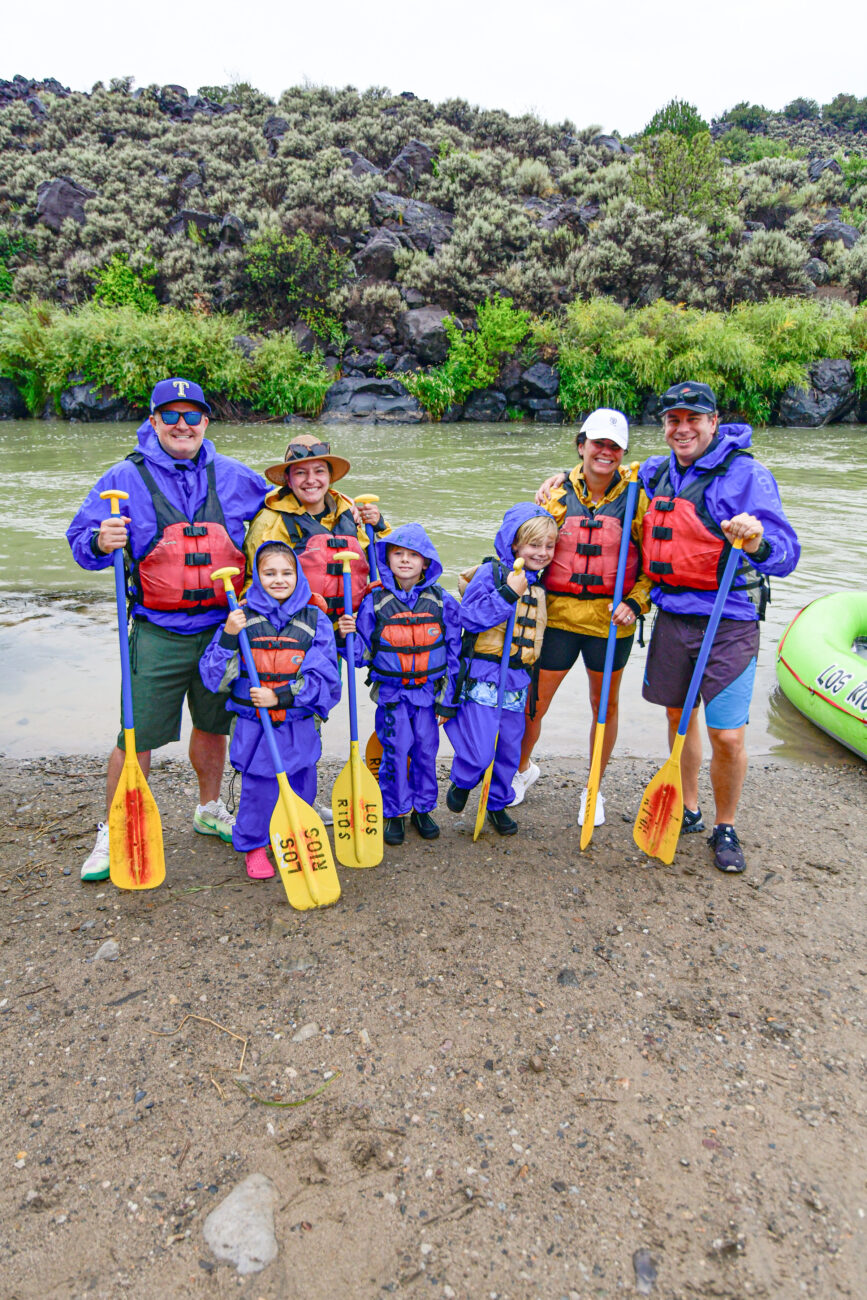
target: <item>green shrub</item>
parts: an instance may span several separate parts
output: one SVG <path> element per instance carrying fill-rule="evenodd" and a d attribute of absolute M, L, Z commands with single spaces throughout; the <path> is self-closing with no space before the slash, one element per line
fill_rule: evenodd
<path fill-rule="evenodd" d="M 666 132 L 689 139 L 699 133 L 708 131 L 708 123 L 703 119 L 695 106 L 675 97 L 655 113 L 642 132 L 644 136 L 660 135 Z"/>
<path fill-rule="evenodd" d="M 706 131 L 687 138 L 667 132 L 645 140 L 633 161 L 629 181 L 632 197 L 649 210 L 662 212 L 666 217 L 685 216 L 704 222 L 725 220 L 727 214 L 734 211 L 737 201 L 737 185 L 724 167 L 720 150 Z"/>
<path fill-rule="evenodd" d="M 818 121 L 820 117 L 820 108 L 818 102 L 813 98 L 797 97 L 784 107 L 782 111 L 784 116 L 790 121 L 796 122 L 811 121 Z"/>
<path fill-rule="evenodd" d="M 301 229 L 291 238 L 279 230 L 266 229 L 246 249 L 245 275 L 250 287 L 249 303 L 270 324 L 284 326 L 301 317 L 318 336 L 326 339 L 340 331 L 340 292 L 349 278 L 351 267 L 347 257 L 333 249 L 325 238 L 314 239 Z"/>
<path fill-rule="evenodd" d="M 477 329 L 464 331 L 451 319 L 445 320 L 445 329 L 449 339 L 449 353 L 442 365 L 423 372 L 410 373 L 399 376 L 401 381 L 407 389 L 433 417 L 439 419 L 451 403 L 464 401 L 472 391 L 489 386 L 497 377 L 503 357 L 514 350 L 526 336 L 530 322 L 529 312 L 516 310 L 510 298 L 494 298 L 484 302 L 477 310 Z"/>
<path fill-rule="evenodd" d="M 23 235 L 15 234 L 0 226 L 0 300 L 12 297 L 14 278 L 10 264 L 19 261 L 32 253 L 32 243 Z"/>
<path fill-rule="evenodd" d="M 740 127 L 748 131 L 761 131 L 766 125 L 770 116 L 769 111 L 763 106 L 742 101 L 723 114 L 722 121 L 733 127 Z"/>
<path fill-rule="evenodd" d="M 854 131 L 867 130 L 867 98 L 860 99 L 854 95 L 842 93 L 837 95 L 829 104 L 823 105 L 822 116 L 824 121 L 839 128 Z"/>
<path fill-rule="evenodd" d="M 121 307 L 128 306 L 143 312 L 158 311 L 159 303 L 152 283 L 157 268 L 147 264 L 141 273 L 130 267 L 128 255 L 117 253 L 106 266 L 92 274 L 94 285 L 93 297 L 96 302 L 106 307 Z"/>
<path fill-rule="evenodd" d="M 313 417 L 319 414 L 327 391 L 333 380 L 332 374 L 323 364 L 321 354 L 317 351 L 307 355 L 300 351 L 291 332 L 270 334 L 253 355 L 252 389 L 255 407 L 274 416 L 296 413 Z"/>
<path fill-rule="evenodd" d="M 749 164 L 768 158 L 784 157 L 789 158 L 802 158 L 806 151 L 802 148 L 793 148 L 787 141 L 753 134 L 741 127 L 734 127 L 719 138 L 719 146 L 722 154 L 734 164 Z"/>

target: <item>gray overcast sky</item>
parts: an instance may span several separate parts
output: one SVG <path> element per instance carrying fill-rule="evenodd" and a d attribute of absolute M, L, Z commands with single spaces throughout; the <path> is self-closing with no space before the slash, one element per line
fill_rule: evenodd
<path fill-rule="evenodd" d="M 826 102 L 839 91 L 867 95 L 863 49 L 867 26 L 863 0 L 837 0 L 826 12 L 805 0 L 737 0 L 712 6 L 683 0 L 627 0 L 619 6 L 544 0 L 482 4 L 470 0 L 364 5 L 355 0 L 279 4 L 274 0 L 218 0 L 189 4 L 168 0 L 121 4 L 99 0 L 41 0 L 32 8 L 19 3 L 6 12 L 0 49 L 0 76 L 56 77 L 74 89 L 89 89 L 94 82 L 132 74 L 138 85 L 177 82 L 193 91 L 201 85 L 245 79 L 272 95 L 303 81 L 334 86 L 385 86 L 438 101 L 452 96 L 515 113 L 531 111 L 548 120 L 572 119 L 579 127 L 594 122 L 628 135 L 642 128 L 654 110 L 676 95 L 695 103 L 708 119 L 744 98 L 777 109 L 799 94 Z"/>

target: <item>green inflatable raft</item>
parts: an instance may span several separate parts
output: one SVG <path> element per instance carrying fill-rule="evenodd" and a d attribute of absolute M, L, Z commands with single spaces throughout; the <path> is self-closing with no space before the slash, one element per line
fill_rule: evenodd
<path fill-rule="evenodd" d="M 853 648 L 857 642 L 867 645 L 867 592 L 839 592 L 815 599 L 794 617 L 784 633 L 777 650 L 776 673 L 782 691 L 794 706 L 811 722 L 858 755 L 867 760 L 867 659 Z"/>

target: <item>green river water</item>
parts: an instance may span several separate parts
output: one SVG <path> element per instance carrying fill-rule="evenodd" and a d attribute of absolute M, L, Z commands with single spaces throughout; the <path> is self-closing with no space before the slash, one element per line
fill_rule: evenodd
<path fill-rule="evenodd" d="M 110 749 L 117 726 L 119 687 L 113 575 L 88 573 L 75 566 L 64 537 L 69 520 L 99 474 L 133 448 L 135 425 L 0 422 L 0 752 L 13 758 L 60 753 L 102 754 Z M 505 507 L 532 494 L 548 473 L 575 464 L 574 427 L 457 424 L 451 425 L 332 427 L 322 431 L 336 452 L 349 456 L 354 468 L 341 487 L 350 493 L 375 492 L 390 522 L 423 522 L 440 552 L 446 586 L 455 591 L 458 572 L 488 554 Z M 807 760 L 856 761 L 793 710 L 775 685 L 774 650 L 787 621 L 810 599 L 833 590 L 864 588 L 867 566 L 867 427 L 840 426 L 816 431 L 769 429 L 754 434 L 754 450 L 779 481 L 785 507 L 801 538 L 804 554 L 793 577 L 773 583 L 773 599 L 764 628 L 749 736 L 750 752 Z M 618 753 L 663 758 L 665 726 L 662 711 L 643 702 L 640 693 L 645 651 L 635 646 L 623 680 Z M 567 680 L 544 724 L 538 753 L 573 757 L 586 752 L 589 717 L 584 674 L 580 664 Z M 213 426 L 210 431 L 219 450 L 260 469 L 280 459 L 292 430 L 277 425 Z M 335 758 L 347 753 L 346 698 L 322 731 L 325 753 Z M 628 459 L 641 459 L 663 447 L 659 428 L 634 429 Z M 373 710 L 359 679 L 361 737 L 371 729 Z"/>

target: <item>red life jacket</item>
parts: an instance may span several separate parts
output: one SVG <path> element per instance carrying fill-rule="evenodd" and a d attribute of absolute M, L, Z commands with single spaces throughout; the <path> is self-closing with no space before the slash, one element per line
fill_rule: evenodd
<path fill-rule="evenodd" d="M 567 478 L 565 485 L 566 518 L 559 530 L 554 555 L 544 575 L 543 584 L 548 592 L 573 596 L 581 601 L 613 596 L 622 535 L 627 493 L 625 489 L 615 498 L 594 508 L 582 503 L 571 481 Z M 625 574 L 624 592 L 628 593 L 636 583 L 640 565 L 640 554 L 634 542 L 630 537 Z"/>
<path fill-rule="evenodd" d="M 287 533 L 312 591 L 322 596 L 325 600 L 330 618 L 334 623 L 343 612 L 343 571 L 340 552 L 351 551 L 361 557 L 361 562 L 352 563 L 350 572 L 353 610 L 357 609 L 367 586 L 369 571 L 364 549 L 358 540 L 357 527 L 349 509 L 339 515 L 331 532 L 308 514 L 290 516 L 286 521 Z"/>
<path fill-rule="evenodd" d="M 373 593 L 375 620 L 371 641 L 371 676 L 374 680 L 397 681 L 408 687 L 422 687 L 430 680 L 436 681 L 445 676 L 447 663 L 442 589 L 435 583 L 420 593 L 413 609 L 408 609 L 391 590 L 379 589 Z"/>
<path fill-rule="evenodd" d="M 314 605 L 310 604 L 297 612 L 289 622 L 278 632 L 266 617 L 251 612 L 247 614 L 246 630 L 261 685 L 278 693 L 286 688 L 301 669 L 305 658 L 314 640 L 319 611 Z M 241 656 L 239 677 L 234 681 L 231 700 L 237 707 L 234 711 L 245 717 L 258 716 L 259 711 L 252 704 L 250 697 L 250 680 Z M 286 718 L 286 708 L 275 707 L 268 709 L 273 724 L 280 725 Z"/>
<path fill-rule="evenodd" d="M 669 592 L 717 590 L 731 548 L 717 522 L 710 514 L 705 504 L 705 495 L 712 480 L 724 475 L 735 457 L 752 453 L 735 447 L 718 466 L 699 472 L 676 493 L 672 484 L 669 459 L 663 460 L 649 484 L 653 495 L 643 519 L 643 552 L 645 572 L 659 585 Z M 755 572 L 745 560 L 740 567 L 738 576 Z M 742 588 L 745 584 L 736 578 L 736 585 Z"/>
<path fill-rule="evenodd" d="M 225 528 L 225 518 L 217 494 L 214 461 L 206 465 L 207 493 L 205 500 L 190 520 L 171 504 L 157 485 L 140 452 L 136 451 L 127 457 L 135 466 L 143 480 L 154 505 L 157 529 L 154 539 L 132 568 L 132 582 L 136 600 L 146 608 L 158 611 L 201 611 L 228 606 L 223 582 L 214 583 L 210 576 L 212 571 L 225 567 L 236 567 L 240 573 L 232 580 L 237 597 L 242 592 L 246 560 L 244 555 L 235 545 Z"/>

